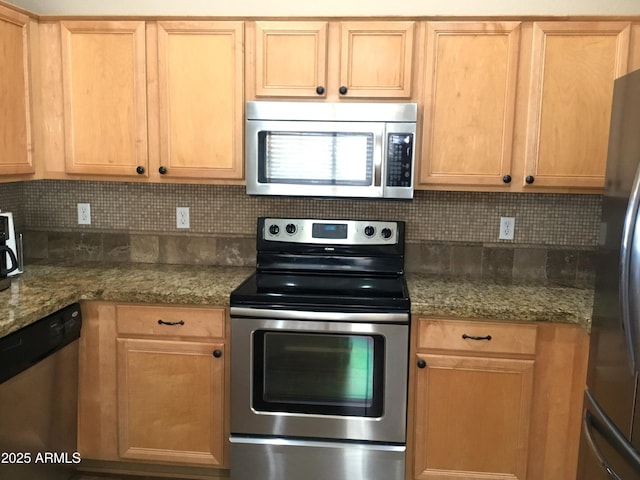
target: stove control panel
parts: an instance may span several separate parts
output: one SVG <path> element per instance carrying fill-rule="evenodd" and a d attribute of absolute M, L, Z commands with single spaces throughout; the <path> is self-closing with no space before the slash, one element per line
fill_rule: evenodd
<path fill-rule="evenodd" d="M 322 244 L 361 245 L 384 245 L 395 244 L 399 242 L 399 231 L 397 222 L 378 221 L 344 220 L 285 219 L 281 218 L 265 218 L 261 234 L 263 240 L 294 243 Z"/>

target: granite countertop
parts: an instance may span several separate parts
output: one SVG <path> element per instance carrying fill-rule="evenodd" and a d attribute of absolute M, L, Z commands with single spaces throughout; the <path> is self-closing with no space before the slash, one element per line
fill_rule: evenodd
<path fill-rule="evenodd" d="M 512 321 L 539 321 L 577 324 L 590 329 L 594 293 L 592 289 L 586 289 L 537 285 L 506 285 L 484 280 L 449 278 L 420 274 L 407 274 L 407 281 L 410 293 L 412 314 L 428 316 L 450 316 L 464 318 L 507 320 Z"/>
<path fill-rule="evenodd" d="M 97 300 L 117 302 L 159 303 L 228 306 L 230 292 L 253 272 L 255 268 L 145 264 L 92 265 L 71 266 L 49 265 L 27 265 L 23 274 L 12 280 L 10 289 L 0 292 L 0 337 L 29 324 L 69 304 L 82 300 Z"/>
<path fill-rule="evenodd" d="M 254 271 L 253 267 L 229 267 L 143 264 L 91 265 L 70 266 L 54 265 L 28 265 L 24 274 L 12 279 L 10 288 L 0 293 L 0 338 L 74 302 L 82 300 L 97 300 L 117 302 L 158 303 L 228 306 L 230 292 Z M 496 319 L 516 321 L 541 321 L 571 323 L 589 327 L 593 297 L 593 290 L 529 285 L 500 285 L 481 280 L 446 279 L 428 275 L 408 274 L 407 278 L 412 304 L 412 313 L 416 315 Z"/>

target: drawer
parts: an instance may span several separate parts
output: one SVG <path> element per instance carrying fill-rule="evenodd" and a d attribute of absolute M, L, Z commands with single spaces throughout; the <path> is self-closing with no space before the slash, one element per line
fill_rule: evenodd
<path fill-rule="evenodd" d="M 479 352 L 501 354 L 511 354 L 534 355 L 536 348 L 537 325 L 528 324 L 513 324 L 496 322 L 474 321 L 465 321 L 434 319 L 418 319 L 418 349 L 435 349 L 454 350 L 464 352 Z"/>
<path fill-rule="evenodd" d="M 225 323 L 226 313 L 225 309 L 219 308 L 170 306 L 160 305 L 116 305 L 116 312 L 117 334 L 122 335 L 139 335 L 194 337 L 223 338 L 225 333 Z"/>

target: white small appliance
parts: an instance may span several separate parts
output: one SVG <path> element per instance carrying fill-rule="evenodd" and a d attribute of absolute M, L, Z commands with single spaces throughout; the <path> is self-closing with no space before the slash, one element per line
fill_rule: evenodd
<path fill-rule="evenodd" d="M 10 277 L 23 273 L 23 262 L 22 239 L 21 235 L 18 237 L 15 232 L 15 226 L 12 212 L 0 212 L 0 216 L 7 217 L 7 222 L 8 228 L 5 243 L 7 247 L 12 250 L 15 256 L 18 260 L 18 268 L 7 274 Z"/>

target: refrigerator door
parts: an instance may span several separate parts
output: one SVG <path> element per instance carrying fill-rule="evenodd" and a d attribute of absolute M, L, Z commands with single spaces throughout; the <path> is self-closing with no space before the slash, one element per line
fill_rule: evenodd
<path fill-rule="evenodd" d="M 626 438 L 630 439 L 631 435 L 636 392 L 636 371 L 640 362 L 640 356 L 638 340 L 640 313 L 640 225 L 637 221 L 638 207 L 640 200 L 640 177 L 637 172 L 640 161 L 640 70 L 615 80 L 604 198 L 602 208 L 601 236 L 596 263 L 596 283 L 587 384 L 590 392 L 595 401 Z"/>
<path fill-rule="evenodd" d="M 581 452 L 581 460 L 577 476 L 578 480 L 630 480 L 640 478 L 640 454 L 628 441 L 625 437 L 615 426 L 587 391 L 585 395 L 585 410 L 583 421 Z"/>

